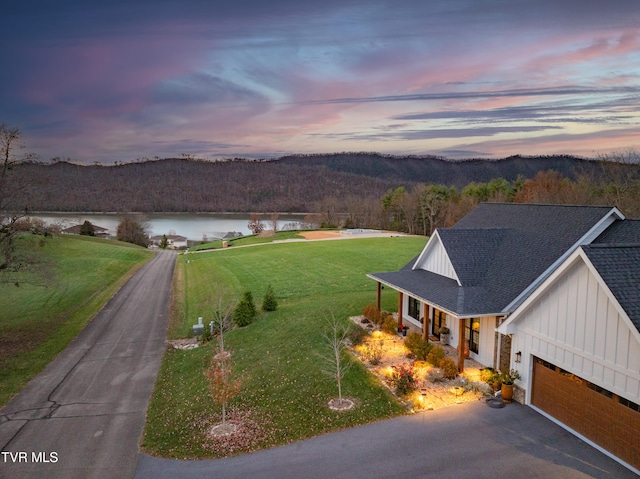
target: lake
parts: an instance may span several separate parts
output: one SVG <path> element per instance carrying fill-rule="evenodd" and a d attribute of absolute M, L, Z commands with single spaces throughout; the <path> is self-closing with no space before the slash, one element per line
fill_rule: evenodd
<path fill-rule="evenodd" d="M 175 234 L 186 237 L 193 241 L 209 241 L 218 239 L 229 232 L 238 232 L 244 234 L 252 233 L 248 228 L 249 214 L 174 214 L 148 213 L 150 214 L 132 215 L 137 219 L 144 222 L 148 226 L 147 231 L 151 236 L 167 234 Z M 60 224 L 64 228 L 89 221 L 95 226 L 106 228 L 110 234 L 115 236 L 118 224 L 123 216 L 122 214 L 78 213 L 45 213 L 31 215 L 41 219 L 49 224 Z M 284 229 L 292 224 L 299 228 L 304 218 L 305 214 L 281 214 L 278 219 L 278 230 Z M 266 230 L 271 228 L 268 214 L 264 214 L 262 218 Z"/>

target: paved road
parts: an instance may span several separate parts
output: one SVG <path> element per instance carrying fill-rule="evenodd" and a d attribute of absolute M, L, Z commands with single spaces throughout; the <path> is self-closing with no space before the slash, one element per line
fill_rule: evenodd
<path fill-rule="evenodd" d="M 635 474 L 529 408 L 518 404 L 512 404 L 502 409 L 493 409 L 480 402 L 463 404 L 380 422 L 321 436 L 282 447 L 227 459 L 194 461 L 166 460 L 141 454 L 135 479 L 235 479 L 338 479 L 378 478 L 397 479 L 436 478 L 440 479 L 551 478 L 574 479 L 594 478 L 611 479 L 635 478 Z"/>
<path fill-rule="evenodd" d="M 135 473 L 140 435 L 144 426 L 147 406 L 165 347 L 167 319 L 175 252 L 163 251 L 158 253 L 134 275 L 64 351 L 18 395 L 11 400 L 0 412 L 0 478 L 131 478 Z"/>

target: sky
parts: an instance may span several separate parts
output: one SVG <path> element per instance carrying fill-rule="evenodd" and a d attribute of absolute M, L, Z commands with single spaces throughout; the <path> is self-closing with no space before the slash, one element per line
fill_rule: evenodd
<path fill-rule="evenodd" d="M 19 0 L 3 6 L 3 27 L 0 31 L 0 123 L 20 129 L 27 150 L 46 161 L 56 157 L 84 163 L 112 163 L 138 159 L 189 156 L 212 159 L 228 157 L 269 158 L 285 155 L 361 151 L 398 155 L 437 155 L 453 159 L 562 154 L 595 157 L 637 150 L 640 134 L 640 2 L 636 0 L 325 0 L 321 2 L 298 0 L 179 0 L 57 0 Z"/>

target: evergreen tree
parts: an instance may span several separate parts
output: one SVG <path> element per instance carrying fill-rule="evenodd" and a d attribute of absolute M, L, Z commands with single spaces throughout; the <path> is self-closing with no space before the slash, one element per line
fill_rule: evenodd
<path fill-rule="evenodd" d="M 257 315 L 257 312 L 251 291 L 246 291 L 243 296 L 243 299 L 239 303 L 234 311 L 233 318 L 234 323 L 239 327 L 243 327 L 252 323 L 255 319 Z"/>
<path fill-rule="evenodd" d="M 90 221 L 87 220 L 81 225 L 80 230 L 80 235 L 95 236 L 95 229 L 93 225 Z"/>
<path fill-rule="evenodd" d="M 263 299 L 262 308 L 263 311 L 276 311 L 278 304 L 272 287 L 269 283 L 267 290 Z"/>

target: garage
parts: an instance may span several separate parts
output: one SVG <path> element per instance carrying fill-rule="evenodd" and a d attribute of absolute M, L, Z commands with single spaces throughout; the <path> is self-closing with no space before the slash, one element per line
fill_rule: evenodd
<path fill-rule="evenodd" d="M 640 406 L 636 403 L 632 402 L 539 358 L 534 357 L 531 396 L 531 404 L 604 449 L 636 468 L 640 468 L 640 439 L 638 435 L 640 428 Z"/>

